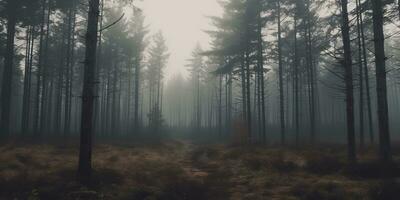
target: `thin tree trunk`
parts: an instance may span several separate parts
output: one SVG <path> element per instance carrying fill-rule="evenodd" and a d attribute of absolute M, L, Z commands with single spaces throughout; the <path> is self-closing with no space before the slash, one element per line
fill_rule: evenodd
<path fill-rule="evenodd" d="M 279 98 L 280 118 L 280 123 L 281 143 L 283 145 L 285 145 L 286 141 L 285 130 L 285 120 L 284 101 L 283 81 L 283 71 L 282 54 L 282 50 L 281 31 L 281 16 L 280 0 L 277 1 L 278 4 L 277 6 L 278 28 L 278 53 L 279 77 Z"/>
<path fill-rule="evenodd" d="M 316 139 L 316 119 L 315 114 L 316 116 L 315 107 L 315 98 L 316 100 L 315 91 L 315 72 L 313 60 L 312 49 L 312 38 L 311 33 L 310 16 L 310 4 L 309 0 L 307 0 L 307 24 L 306 28 L 307 40 L 306 38 L 307 44 L 307 49 L 308 55 L 309 74 L 309 78 L 310 100 L 309 98 L 310 104 L 310 120 L 311 144 L 314 144 Z"/>
<path fill-rule="evenodd" d="M 29 132 L 30 106 L 30 89 L 31 83 L 30 85 L 31 75 L 31 66 L 30 62 L 32 50 L 31 51 L 33 40 L 33 27 L 29 25 L 26 31 L 26 43 L 25 60 L 24 81 L 23 95 L 22 116 L 22 121 L 21 119 L 22 127 L 22 134 L 26 134 Z"/>
<path fill-rule="evenodd" d="M 135 67 L 135 84 L 134 105 L 134 129 L 136 133 L 139 132 L 139 104 L 140 86 L 140 63 L 139 58 L 136 58 Z"/>
<path fill-rule="evenodd" d="M 364 30 L 363 13 L 360 8 L 359 12 L 360 18 L 360 30 L 362 42 L 362 46 L 364 65 L 364 71 L 366 86 L 367 105 L 368 111 L 369 132 L 370 140 L 370 144 L 373 144 L 374 142 L 374 136 L 372 116 L 371 96 L 370 94 L 369 75 L 368 63 L 365 39 Z"/>
<path fill-rule="evenodd" d="M 65 70 L 66 74 L 65 75 L 65 93 L 64 114 L 64 137 L 65 137 L 69 134 L 70 122 L 69 115 L 71 108 L 70 102 L 71 95 L 70 97 L 71 85 L 71 78 L 72 74 L 70 73 L 73 66 L 73 64 L 71 61 L 72 52 L 74 51 L 72 41 L 72 35 L 74 34 L 73 25 L 73 19 L 74 11 L 73 13 L 74 6 L 71 7 L 73 8 L 69 8 L 68 15 L 67 40 L 67 50 Z"/>
<path fill-rule="evenodd" d="M 263 41 L 262 29 L 263 25 L 262 24 L 261 11 L 258 17 L 258 66 L 260 75 L 259 79 L 260 79 L 261 100 L 260 105 L 261 103 L 261 127 L 262 143 L 266 144 L 266 124 L 265 97 L 265 92 L 264 73 L 264 66 L 263 47 Z"/>
<path fill-rule="evenodd" d="M 55 120 L 55 133 L 60 134 L 62 134 L 61 130 L 62 124 L 62 120 L 61 122 L 62 116 L 62 106 L 63 98 L 64 78 L 64 66 L 65 62 L 64 58 L 65 48 L 65 28 L 66 30 L 65 23 L 65 19 L 64 17 L 64 22 L 62 26 L 62 31 L 61 48 L 59 60 L 59 65 L 57 69 L 57 82 L 56 99 Z"/>
<path fill-rule="evenodd" d="M 223 79 L 221 74 L 219 77 L 219 90 L 218 107 L 218 129 L 219 137 L 221 137 L 222 133 L 222 79 Z"/>
<path fill-rule="evenodd" d="M 295 128 L 296 146 L 300 145 L 299 144 L 299 140 L 300 132 L 299 109 L 299 76 L 298 61 L 297 42 L 297 14 L 295 14 L 294 21 L 294 79 L 295 85 L 294 83 L 295 97 L 294 99 L 295 103 Z"/>
<path fill-rule="evenodd" d="M 365 143 L 364 136 L 364 105 L 363 76 L 362 54 L 361 34 L 360 29 L 360 25 L 359 0 L 356 0 L 356 4 L 357 24 L 357 35 L 358 53 L 358 57 L 359 77 L 359 81 L 360 87 L 359 92 L 360 90 L 359 103 L 359 113 L 360 139 L 360 148 L 363 152 Z"/>
<path fill-rule="evenodd" d="M 250 76 L 251 78 L 250 63 L 250 57 L 249 52 L 246 52 L 246 83 L 247 81 L 246 90 L 247 108 L 247 126 L 249 139 L 248 142 L 251 143 L 252 143 L 253 138 L 252 129 L 252 123 L 251 108 L 251 104 L 250 87 L 251 83 Z"/>
<path fill-rule="evenodd" d="M 244 121 L 247 119 L 246 105 L 246 81 L 245 68 L 245 64 L 244 55 L 241 55 L 241 83 L 242 101 L 242 111 L 243 115 L 242 117 Z"/>

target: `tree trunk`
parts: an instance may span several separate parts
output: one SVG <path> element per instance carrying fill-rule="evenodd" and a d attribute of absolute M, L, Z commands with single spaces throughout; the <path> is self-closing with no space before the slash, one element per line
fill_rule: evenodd
<path fill-rule="evenodd" d="M 250 76 L 251 78 L 250 63 L 250 57 L 249 52 L 246 51 L 246 83 L 247 81 L 246 88 L 246 92 L 247 116 L 247 128 L 249 136 L 248 138 L 248 142 L 251 143 L 252 143 L 253 138 L 252 131 L 252 121 L 251 108 L 251 104 L 250 87 L 251 83 Z"/>
<path fill-rule="evenodd" d="M 13 68 L 14 62 L 13 64 L 14 54 L 14 46 L 16 19 L 16 8 L 17 6 L 15 0 L 8 0 L 6 5 L 7 17 L 7 33 L 6 50 L 4 60 L 4 67 L 2 83 L 1 98 L 2 98 L 1 105 L 1 121 L 0 128 L 1 132 L 4 136 L 8 136 L 10 133 L 10 115 L 12 87 Z"/>
<path fill-rule="evenodd" d="M 359 4 L 359 0 L 356 0 L 356 5 L 357 25 L 357 37 L 358 53 L 358 57 L 359 77 L 359 82 L 360 86 L 359 91 L 360 91 L 359 104 L 359 113 L 360 139 L 360 148 L 363 152 L 365 143 L 364 136 L 364 105 L 363 76 L 362 54 L 361 34 L 360 27 L 360 21 Z"/>
<path fill-rule="evenodd" d="M 283 81 L 283 70 L 282 55 L 281 26 L 281 16 L 280 0 L 277 1 L 278 4 L 277 6 L 278 28 L 278 53 L 279 77 L 279 97 L 280 117 L 280 124 L 281 140 L 281 144 L 285 146 L 286 141 L 285 134 L 285 120 L 284 101 Z"/>
<path fill-rule="evenodd" d="M 389 127 L 388 105 L 387 98 L 386 68 L 385 63 L 386 58 L 385 56 L 384 43 L 383 20 L 383 9 L 382 0 L 372 0 L 373 16 L 374 41 L 375 53 L 376 80 L 377 97 L 378 109 L 378 117 L 380 156 L 381 161 L 383 164 L 387 164 L 392 161 Z"/>
<path fill-rule="evenodd" d="M 294 83 L 295 81 L 294 86 L 295 99 L 294 97 L 295 105 L 295 138 L 296 146 L 300 145 L 299 144 L 300 130 L 299 111 L 299 69 L 298 64 L 299 64 L 298 60 L 297 41 L 297 14 L 295 14 L 294 21 Z"/>
<path fill-rule="evenodd" d="M 266 119 L 265 114 L 266 116 L 265 109 L 265 92 L 264 73 L 264 69 L 263 44 L 263 39 L 262 30 L 263 24 L 262 26 L 261 11 L 258 17 L 258 66 L 260 75 L 259 80 L 260 78 L 260 84 L 261 96 L 261 102 L 260 100 L 261 108 L 261 129 L 262 143 L 266 144 Z"/>
<path fill-rule="evenodd" d="M 135 81 L 134 85 L 135 89 L 134 100 L 134 128 L 136 132 L 136 134 L 139 130 L 139 104 L 140 86 L 140 63 L 139 58 L 135 58 L 137 59 L 135 66 Z"/>
<path fill-rule="evenodd" d="M 345 74 L 346 96 L 346 111 L 347 121 L 348 157 L 349 162 L 352 163 L 356 162 L 355 143 L 355 139 L 354 116 L 354 108 L 353 85 L 353 79 L 351 49 L 350 43 L 349 28 L 349 23 L 347 6 L 348 2 L 347 0 L 341 0 L 342 14 L 342 33 L 344 52 L 344 62 Z"/>
<path fill-rule="evenodd" d="M 66 81 L 65 86 L 65 94 L 64 115 L 64 137 L 65 137 L 69 134 L 70 128 L 70 120 L 69 116 L 71 111 L 71 93 L 72 87 L 71 89 L 72 75 L 71 70 L 73 66 L 72 58 L 72 54 L 74 50 L 73 38 L 74 30 L 73 22 L 74 18 L 74 6 L 70 7 L 68 13 L 67 43 L 67 50 L 65 70 L 66 73 L 65 78 Z"/>
<path fill-rule="evenodd" d="M 49 41 L 50 26 L 51 6 L 49 1 L 48 6 L 48 10 L 46 22 L 46 34 L 44 47 L 43 58 L 44 59 L 43 63 L 42 72 L 41 77 L 42 75 L 42 82 L 41 80 L 42 85 L 42 89 L 41 94 L 42 97 L 41 102 L 40 115 L 39 113 L 40 119 L 40 127 L 38 133 L 39 137 L 45 130 L 46 124 L 47 120 L 46 120 L 48 116 L 46 112 L 48 108 L 50 103 L 48 100 L 49 97 L 48 92 L 48 80 L 49 78 L 48 73 L 49 73 L 47 64 L 48 62 L 48 56 L 47 58 L 48 53 Z"/>
<path fill-rule="evenodd" d="M 62 134 L 61 130 L 62 124 L 62 106 L 63 98 L 64 78 L 64 71 L 65 65 L 64 67 L 65 61 L 65 46 L 66 32 L 65 34 L 66 29 L 65 24 L 66 26 L 66 20 L 64 16 L 62 27 L 62 32 L 61 47 L 59 59 L 59 65 L 57 68 L 57 88 L 55 92 L 56 93 L 56 97 L 55 120 L 55 133 L 60 134 Z"/>
<path fill-rule="evenodd" d="M 242 56 L 241 54 L 241 64 L 240 68 L 241 72 L 241 84 L 242 102 L 242 118 L 244 122 L 247 118 L 246 105 L 246 80 L 245 69 L 245 65 L 244 52 Z"/>
<path fill-rule="evenodd" d="M 219 137 L 221 137 L 222 133 L 222 87 L 223 75 L 220 75 L 219 78 L 219 87 L 218 104 L 218 129 Z"/>
<path fill-rule="evenodd" d="M 316 133 L 316 111 L 315 106 L 316 108 L 316 104 L 315 99 L 316 101 L 315 89 L 316 77 L 313 60 L 312 43 L 311 29 L 310 20 L 310 4 L 309 0 L 307 0 L 307 22 L 306 31 L 307 39 L 306 37 L 307 48 L 306 52 L 308 52 L 307 58 L 308 62 L 309 78 L 309 92 L 310 116 L 310 120 L 311 144 L 314 144 L 316 139 L 315 137 Z"/>
<path fill-rule="evenodd" d="M 25 66 L 24 81 L 24 88 L 23 98 L 22 119 L 22 134 L 26 134 L 31 131 L 29 130 L 30 126 L 31 104 L 31 85 L 33 57 L 34 37 L 34 31 L 35 31 L 33 26 L 29 26 L 26 32 L 26 39 L 27 37 L 26 44 Z"/>
<path fill-rule="evenodd" d="M 85 53 L 85 58 L 83 90 L 82 95 L 82 104 L 80 140 L 79 166 L 78 173 L 80 182 L 84 184 L 89 184 L 92 172 L 91 158 L 92 156 L 92 133 L 93 129 L 92 125 L 93 121 L 93 116 L 95 92 L 95 75 L 96 59 L 97 37 L 98 28 L 99 8 L 99 0 L 89 0 L 89 7 L 88 18 L 87 31 L 85 41 L 86 50 Z"/>
<path fill-rule="evenodd" d="M 42 6 L 42 17 L 40 27 L 39 49 L 39 54 L 37 71 L 36 90 L 36 97 L 34 109 L 34 119 L 33 128 L 34 134 L 38 134 L 40 125 L 40 107 L 43 106 L 43 95 L 41 98 L 41 90 L 43 90 L 42 86 L 43 72 L 43 61 L 44 57 L 43 48 L 43 40 L 45 32 L 44 30 L 46 17 L 46 0 L 41 0 Z"/>

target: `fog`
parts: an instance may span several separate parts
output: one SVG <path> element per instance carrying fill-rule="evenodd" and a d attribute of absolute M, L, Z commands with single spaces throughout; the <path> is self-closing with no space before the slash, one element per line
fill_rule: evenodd
<path fill-rule="evenodd" d="M 400 194 L 400 100 L 400 0 L 152 0 L 0 0 L 0 199 L 63 200 L 247 200 L 271 199 L 328 200 L 332 199 L 399 200 Z"/>
<path fill-rule="evenodd" d="M 145 22 L 149 25 L 150 29 L 154 33 L 160 30 L 164 33 L 171 54 L 165 72 L 168 80 L 174 75 L 181 74 L 187 77 L 188 74 L 185 66 L 191 54 L 192 48 L 193 50 L 197 43 L 201 44 L 204 48 L 208 48 L 211 41 L 211 39 L 208 34 L 203 31 L 208 30 L 213 30 L 212 22 L 208 16 L 222 16 L 222 9 L 217 0 L 145 0 L 133 3 L 138 7 L 141 8 L 146 18 Z"/>

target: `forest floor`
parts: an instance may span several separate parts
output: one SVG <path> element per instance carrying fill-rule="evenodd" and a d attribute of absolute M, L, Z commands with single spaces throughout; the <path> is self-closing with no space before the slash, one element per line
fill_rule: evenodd
<path fill-rule="evenodd" d="M 345 148 L 341 146 L 325 146 L 319 150 L 299 149 L 284 150 L 279 148 L 269 148 L 257 146 L 199 145 L 188 141 L 172 140 L 158 143 L 140 145 L 121 143 L 97 143 L 93 153 L 93 165 L 95 170 L 92 187 L 87 188 L 80 186 L 76 180 L 76 173 L 78 149 L 76 145 L 22 144 L 11 143 L 0 146 L 0 199 L 28 199 L 32 200 L 45 199 L 131 199 L 136 200 L 147 199 L 184 200 L 229 199 L 236 200 L 281 199 L 328 200 L 351 199 L 398 199 L 400 192 L 400 187 L 395 178 L 388 180 L 379 180 L 379 164 L 374 161 L 375 156 L 372 150 L 366 151 L 362 154 L 360 164 L 353 168 L 349 168 L 345 163 Z M 395 155 L 395 160 L 399 160 L 399 155 Z"/>

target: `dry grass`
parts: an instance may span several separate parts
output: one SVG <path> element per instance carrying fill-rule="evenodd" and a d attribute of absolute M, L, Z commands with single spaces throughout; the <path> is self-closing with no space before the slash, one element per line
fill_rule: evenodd
<path fill-rule="evenodd" d="M 221 145 L 205 146 L 197 146 L 187 142 L 173 141 L 159 143 L 143 145 L 126 144 L 99 144 L 94 148 L 93 163 L 95 169 L 93 186 L 89 188 L 82 187 L 76 181 L 75 170 L 77 166 L 77 158 L 78 152 L 76 146 L 66 147 L 54 145 L 17 145 L 13 144 L 3 145 L 0 149 L 0 199 L 138 199 L 164 199 L 169 200 L 188 199 L 192 200 L 203 199 L 249 199 L 253 200 L 262 199 L 298 199 L 302 200 L 327 199 L 389 199 L 393 196 L 399 196 L 400 186 L 394 181 L 383 181 L 366 176 L 371 174 L 376 169 L 371 156 L 365 153 L 361 163 L 353 173 L 357 172 L 362 175 L 349 176 L 343 150 L 332 149 L 326 148 L 317 152 L 309 150 L 284 150 L 277 148 L 270 149 L 262 147 L 229 147 Z"/>

